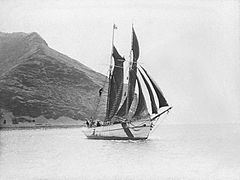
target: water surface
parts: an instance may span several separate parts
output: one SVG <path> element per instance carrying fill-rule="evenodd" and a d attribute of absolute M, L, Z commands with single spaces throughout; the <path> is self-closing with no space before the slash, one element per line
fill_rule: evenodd
<path fill-rule="evenodd" d="M 69 129 L 49 129 L 15 130 L 0 130 L 0 179 L 240 179 L 240 125 L 220 124 L 222 125 L 162 125 L 151 135 L 149 140 L 143 141 L 117 141 L 89 140 L 85 138 L 80 128 Z"/>

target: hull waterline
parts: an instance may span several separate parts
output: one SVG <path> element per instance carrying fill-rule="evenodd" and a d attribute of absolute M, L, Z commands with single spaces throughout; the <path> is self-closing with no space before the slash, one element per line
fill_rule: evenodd
<path fill-rule="evenodd" d="M 83 132 L 88 139 L 110 140 L 142 140 L 147 139 L 151 130 L 151 127 L 150 122 L 143 122 L 145 123 L 139 122 L 134 122 L 130 124 L 123 123 L 115 124 L 107 126 L 94 127 L 90 128 L 85 128 L 84 127 Z"/>
<path fill-rule="evenodd" d="M 136 137 L 134 138 L 124 137 L 110 136 L 97 136 L 91 135 L 93 136 L 87 136 L 88 139 L 103 140 L 146 140 L 147 138 L 148 137 L 144 138 L 142 138 L 138 137 L 140 138 Z"/>

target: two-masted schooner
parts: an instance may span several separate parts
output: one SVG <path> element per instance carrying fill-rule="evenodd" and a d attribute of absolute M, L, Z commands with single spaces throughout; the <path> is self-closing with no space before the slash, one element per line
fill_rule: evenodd
<path fill-rule="evenodd" d="M 84 134 L 90 139 L 120 140 L 134 140 L 147 139 L 151 130 L 152 130 L 159 117 L 166 112 L 168 112 L 171 108 L 164 97 L 162 92 L 158 86 L 145 69 L 141 66 L 139 66 L 137 62 L 139 58 L 139 45 L 133 26 L 132 29 L 132 39 L 129 65 L 127 83 L 124 80 L 124 66 L 125 58 L 119 54 L 113 42 L 114 36 L 114 31 L 116 28 L 115 23 L 113 27 L 112 47 L 111 60 L 114 59 L 114 64 L 110 63 L 110 67 L 108 79 L 108 83 L 107 102 L 105 119 L 100 124 L 96 117 L 96 119 L 92 119 L 87 123 L 87 127 L 83 129 Z M 151 113 L 149 112 L 146 101 L 143 89 L 143 84 L 148 93 L 149 102 L 151 102 Z M 158 111 L 164 107 L 165 111 Z M 123 90 L 127 88 L 126 92 Z"/>

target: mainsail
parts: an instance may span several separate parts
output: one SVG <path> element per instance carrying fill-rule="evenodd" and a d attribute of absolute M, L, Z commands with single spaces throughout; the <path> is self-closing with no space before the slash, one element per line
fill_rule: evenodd
<path fill-rule="evenodd" d="M 137 62 L 137 61 L 139 57 L 140 52 L 139 49 L 139 45 L 136 35 L 134 28 L 132 26 L 132 49 L 131 47 L 133 54 L 133 62 Z"/>
<path fill-rule="evenodd" d="M 123 104 L 117 113 L 117 116 L 121 116 L 122 117 L 127 115 L 131 106 L 132 102 L 134 98 L 135 87 L 136 83 L 137 67 L 137 61 L 139 57 L 139 45 L 133 26 L 132 28 L 132 46 L 131 48 L 133 56 L 133 61 L 130 67 L 129 68 L 129 73 L 128 90 L 128 94 Z"/>
<path fill-rule="evenodd" d="M 106 117 L 106 121 L 109 121 L 114 116 L 118 109 L 121 101 L 123 89 L 123 64 L 125 60 L 118 52 L 114 45 L 113 47 L 113 51 L 112 56 L 114 60 L 114 67 L 112 72 L 110 72 L 109 77 L 109 87 L 107 104 Z"/>

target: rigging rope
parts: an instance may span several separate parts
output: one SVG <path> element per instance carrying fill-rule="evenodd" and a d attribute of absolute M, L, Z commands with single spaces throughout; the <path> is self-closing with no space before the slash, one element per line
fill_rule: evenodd
<path fill-rule="evenodd" d="M 107 81 L 108 77 L 107 75 L 103 83 L 102 90 L 103 88 L 103 92 L 101 94 L 101 95 L 99 95 L 97 100 L 96 107 L 94 110 L 93 115 L 93 117 L 92 115 L 93 119 L 96 119 L 97 114 L 99 106 L 101 101 L 102 95 L 103 94 Z"/>
<path fill-rule="evenodd" d="M 160 115 L 159 117 L 158 117 L 156 121 L 153 125 L 153 130 L 149 133 L 153 133 L 159 126 L 159 124 L 160 126 L 167 117 L 168 113 L 163 117 L 162 118 L 159 122 Z M 160 123 L 157 123 L 158 122 Z"/>

